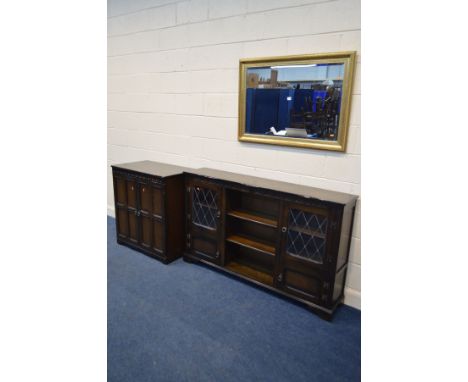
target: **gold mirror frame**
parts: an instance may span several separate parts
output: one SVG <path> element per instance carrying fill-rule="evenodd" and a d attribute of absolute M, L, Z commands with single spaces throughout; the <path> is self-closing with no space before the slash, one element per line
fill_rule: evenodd
<path fill-rule="evenodd" d="M 347 51 L 342 52 L 284 56 L 243 59 L 239 60 L 239 113 L 238 136 L 238 141 L 278 145 L 317 149 L 337 151 L 345 152 L 346 148 L 349 119 L 355 63 L 355 52 Z M 322 140 L 306 138 L 299 138 L 276 136 L 272 135 L 250 134 L 245 132 L 246 96 L 246 77 L 247 69 L 251 68 L 267 66 L 278 66 L 286 63 L 289 65 L 301 65 L 313 63 L 344 63 L 344 68 L 343 89 L 342 93 L 339 124 L 338 127 L 338 135 L 336 140 Z"/>

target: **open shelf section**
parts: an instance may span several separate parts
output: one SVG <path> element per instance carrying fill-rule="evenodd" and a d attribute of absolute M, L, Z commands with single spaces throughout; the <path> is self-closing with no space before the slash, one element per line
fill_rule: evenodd
<path fill-rule="evenodd" d="M 271 218 L 265 216 L 261 216 L 260 214 L 247 211 L 243 210 L 232 210 L 227 213 L 230 216 L 245 220 L 256 223 L 264 225 L 275 228 L 279 227 L 277 221 Z"/>
<path fill-rule="evenodd" d="M 273 286 L 273 279 L 272 275 L 265 273 L 234 261 L 230 261 L 225 267 L 232 272 L 241 275 L 245 277 L 267 285 Z"/>
<path fill-rule="evenodd" d="M 243 246 L 272 256 L 275 256 L 275 247 L 265 243 L 260 242 L 244 236 L 236 235 L 229 235 L 226 240 L 229 242 Z"/>

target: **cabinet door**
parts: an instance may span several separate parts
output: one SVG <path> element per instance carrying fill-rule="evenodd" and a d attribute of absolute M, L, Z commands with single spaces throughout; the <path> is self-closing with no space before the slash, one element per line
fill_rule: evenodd
<path fill-rule="evenodd" d="M 187 216 L 188 224 L 187 245 L 190 253 L 195 256 L 213 262 L 217 264 L 221 264 L 221 247 L 222 201 L 222 189 L 220 186 L 205 180 L 193 179 L 188 182 L 187 189 L 188 201 Z"/>
<path fill-rule="evenodd" d="M 128 222 L 127 203 L 126 182 L 124 178 L 120 173 L 114 172 L 113 175 L 114 197 L 115 203 L 115 210 L 116 224 L 117 236 L 118 240 L 126 240 L 128 237 Z"/>
<path fill-rule="evenodd" d="M 160 255 L 164 250 L 164 227 L 163 220 L 164 198 L 164 185 L 149 178 L 147 179 L 139 177 L 137 183 L 137 192 L 138 210 L 137 214 L 139 226 L 139 244 L 144 248 Z"/>
<path fill-rule="evenodd" d="M 279 259 L 279 268 L 277 274 L 277 286 L 282 289 L 301 298 L 324 305 L 327 301 L 329 294 L 327 290 L 329 286 L 327 263 L 326 261 L 328 248 L 329 212 L 326 208 L 319 208 L 297 204 L 285 204 L 282 215 L 282 228 L 281 249 Z"/>
<path fill-rule="evenodd" d="M 116 216 L 117 234 L 119 240 L 128 241 L 134 243 L 138 242 L 137 206 L 136 183 L 134 179 L 128 176 L 128 174 L 118 172 L 114 172 L 114 192 L 116 211 Z"/>

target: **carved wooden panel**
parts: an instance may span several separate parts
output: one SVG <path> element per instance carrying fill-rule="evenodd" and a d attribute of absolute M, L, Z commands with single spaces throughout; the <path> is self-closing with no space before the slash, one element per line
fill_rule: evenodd
<path fill-rule="evenodd" d="M 152 211 L 153 215 L 155 215 L 159 217 L 161 217 L 163 213 L 163 193 L 162 188 L 154 187 L 152 187 Z"/>
<path fill-rule="evenodd" d="M 116 209 L 117 213 L 118 231 L 118 235 L 125 238 L 128 236 L 128 213 L 126 209 L 118 208 Z"/>
<path fill-rule="evenodd" d="M 161 251 L 161 253 L 164 249 L 164 227 L 162 222 L 157 220 L 153 220 L 153 249 L 157 251 Z"/>
<path fill-rule="evenodd" d="M 125 180 L 122 178 L 115 178 L 116 196 L 116 202 L 121 205 L 125 205 L 127 201 L 126 194 Z"/>
<path fill-rule="evenodd" d="M 137 186 L 135 181 L 133 180 L 127 180 L 127 206 L 133 208 L 137 209 Z"/>
<path fill-rule="evenodd" d="M 139 187 L 140 205 L 140 209 L 145 212 L 150 213 L 152 212 L 152 205 L 151 188 L 149 185 L 145 184 L 140 184 Z"/>
<path fill-rule="evenodd" d="M 141 225 L 141 244 L 145 247 L 150 248 L 152 244 L 152 220 L 150 217 L 142 216 L 140 217 Z"/>
<path fill-rule="evenodd" d="M 306 275 L 295 271 L 290 269 L 284 270 L 284 284 L 286 289 L 295 294 L 301 297 L 314 300 L 320 298 L 321 292 L 321 288 L 322 282 L 320 278 L 316 278 L 310 274 Z"/>
<path fill-rule="evenodd" d="M 137 241 L 138 243 L 138 228 L 137 219 L 136 215 L 132 212 L 129 212 L 128 214 L 129 226 L 129 236 L 130 240 L 136 243 Z"/>

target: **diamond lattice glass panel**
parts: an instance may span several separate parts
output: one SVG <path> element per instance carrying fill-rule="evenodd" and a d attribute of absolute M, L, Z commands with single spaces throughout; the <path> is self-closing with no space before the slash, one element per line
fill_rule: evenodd
<path fill-rule="evenodd" d="M 206 228 L 215 229 L 217 228 L 216 217 L 218 210 L 216 199 L 216 192 L 210 189 L 195 187 L 193 191 L 192 202 L 193 209 L 192 218 L 192 222 L 195 224 Z"/>
<path fill-rule="evenodd" d="M 296 209 L 291 209 L 289 215 L 287 241 L 287 251 L 290 255 L 302 257 L 316 262 L 323 263 L 323 259 L 325 252 L 325 247 L 328 221 L 327 217 Z"/>

